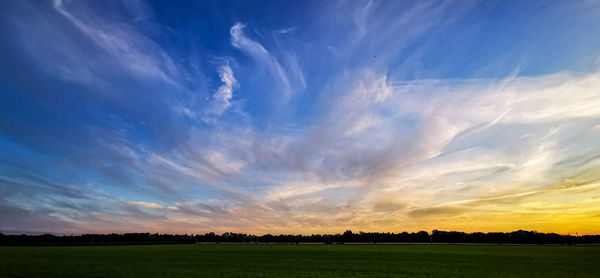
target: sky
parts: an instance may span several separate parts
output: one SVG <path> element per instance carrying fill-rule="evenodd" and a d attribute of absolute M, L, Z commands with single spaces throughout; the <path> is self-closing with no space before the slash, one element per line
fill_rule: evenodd
<path fill-rule="evenodd" d="M 223 232 L 266 233 L 339 233 L 345 230 L 377 232 L 452 230 L 471 232 L 506 232 L 521 229 L 561 233 L 600 234 L 600 1 L 344 1 L 20 1 L 0 0 L 0 233 L 48 233 L 61 234 L 129 232 L 189 233 Z"/>

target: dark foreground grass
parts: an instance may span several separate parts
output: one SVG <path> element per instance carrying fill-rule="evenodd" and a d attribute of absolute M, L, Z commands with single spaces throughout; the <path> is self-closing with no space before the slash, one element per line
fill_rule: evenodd
<path fill-rule="evenodd" d="M 475 246 L 453 245 L 147 245 L 143 246 L 40 247 L 0 247 L 0 276 L 5 277 L 600 277 L 600 246 Z"/>

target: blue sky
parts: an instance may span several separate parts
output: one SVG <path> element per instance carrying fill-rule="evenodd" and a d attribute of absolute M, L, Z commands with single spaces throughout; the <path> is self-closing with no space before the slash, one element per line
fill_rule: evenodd
<path fill-rule="evenodd" d="M 337 232 L 345 230 L 386 231 L 449 229 L 472 231 L 503 231 L 524 228 L 542 231 L 600 233 L 600 157 L 600 32 L 599 1 L 250 1 L 154 1 L 54 1 L 0 1 L 0 232 L 41 232 L 64 233 L 145 231 L 156 232 Z"/>

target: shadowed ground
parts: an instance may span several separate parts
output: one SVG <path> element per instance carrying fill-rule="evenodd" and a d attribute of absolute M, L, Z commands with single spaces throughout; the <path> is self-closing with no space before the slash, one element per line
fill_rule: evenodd
<path fill-rule="evenodd" d="M 449 245 L 165 245 L 147 245 L 143 246 L 92 246 L 70 247 L 0 247 L 0 276 L 5 277 L 391 277 L 451 277 L 596 277 L 600 271 L 600 246 L 479 246 Z"/>

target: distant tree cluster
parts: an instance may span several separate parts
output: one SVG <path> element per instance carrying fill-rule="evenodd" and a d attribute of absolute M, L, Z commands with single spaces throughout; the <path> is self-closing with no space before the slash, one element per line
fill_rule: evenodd
<path fill-rule="evenodd" d="M 125 244 L 182 244 L 205 243 L 284 244 L 314 243 L 333 244 L 356 243 L 458 243 L 499 244 L 559 244 L 563 245 L 586 244 L 600 244 L 600 235 L 586 235 L 582 236 L 562 235 L 554 233 L 541 233 L 534 231 L 527 231 L 521 230 L 508 233 L 469 233 L 453 231 L 443 231 L 435 230 L 430 233 L 423 231 L 412 233 L 369 233 L 361 232 L 357 233 L 347 230 L 343 234 L 281 235 L 266 234 L 261 236 L 227 232 L 219 235 L 212 232 L 204 234 L 179 235 L 175 234 L 141 233 L 65 235 L 59 236 L 49 234 L 39 235 L 7 235 L 0 233 L 0 245 L 102 245 Z"/>
<path fill-rule="evenodd" d="M 500 244 L 559 244 L 563 245 L 584 244 L 595 244 L 600 243 L 600 235 L 586 235 L 582 236 L 562 235 L 554 233 L 542 233 L 534 231 L 530 231 L 520 230 L 508 233 L 484 233 L 478 232 L 472 233 L 468 233 L 453 231 L 442 231 L 434 230 L 431 234 L 432 241 L 442 243 L 477 243 Z"/>

